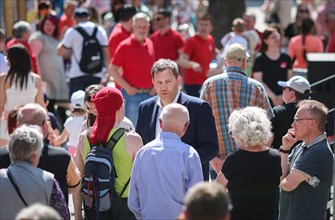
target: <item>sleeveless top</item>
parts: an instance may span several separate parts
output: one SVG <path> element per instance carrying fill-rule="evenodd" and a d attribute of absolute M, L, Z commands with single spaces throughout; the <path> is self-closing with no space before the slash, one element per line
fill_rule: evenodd
<path fill-rule="evenodd" d="M 114 165 L 117 176 L 115 180 L 115 189 L 118 194 L 121 194 L 122 191 L 127 182 L 130 177 L 133 163 L 133 159 L 131 158 L 126 150 L 125 145 L 125 135 L 123 135 L 119 140 L 114 148 L 112 152 L 113 160 Z M 86 157 L 90 150 L 90 147 L 87 135 L 85 135 L 84 142 L 84 148 L 82 158 L 84 162 L 86 158 Z M 122 196 L 122 198 L 128 198 L 129 184 L 124 192 Z M 108 138 L 110 138 L 118 128 L 113 128 L 110 132 Z"/>
<path fill-rule="evenodd" d="M 20 86 L 18 82 L 16 87 L 15 78 L 10 88 L 6 89 L 6 100 L 5 111 L 9 111 L 18 105 L 30 103 L 35 103 L 35 98 L 37 94 L 38 90 L 35 86 L 36 81 L 35 77 L 31 74 L 29 74 L 28 79 L 27 86 L 26 88 L 24 84 L 22 90 L 21 91 Z"/>

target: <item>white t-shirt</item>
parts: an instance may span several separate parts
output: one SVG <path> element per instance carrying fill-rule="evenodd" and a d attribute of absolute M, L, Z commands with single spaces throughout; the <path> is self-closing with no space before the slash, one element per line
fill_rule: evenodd
<path fill-rule="evenodd" d="M 75 148 L 77 147 L 80 134 L 80 128 L 85 119 L 84 116 L 71 116 L 65 121 L 64 126 L 64 127 L 68 133 L 69 137 L 69 146 L 75 147 Z"/>
<path fill-rule="evenodd" d="M 224 49 L 223 50 L 222 55 L 221 53 L 222 58 L 224 57 L 229 46 L 234 43 L 238 43 L 242 45 L 247 51 L 248 47 L 248 42 L 246 38 L 247 37 L 237 35 L 233 32 L 229 32 L 231 33 L 226 34 L 220 41 Z"/>
<path fill-rule="evenodd" d="M 6 58 L 4 55 L 5 54 L 0 53 L 0 73 L 7 72 L 8 72 L 9 68 L 7 59 Z"/>
<path fill-rule="evenodd" d="M 82 76 L 86 75 L 85 74 L 81 72 L 79 66 L 78 62 L 80 62 L 83 42 L 83 38 L 79 32 L 72 27 L 67 30 L 61 43 L 62 46 L 68 49 L 72 49 L 71 63 L 71 67 L 69 73 L 69 79 L 74 78 Z M 108 38 L 105 30 L 100 26 L 98 26 L 98 30 L 96 36 L 99 42 L 102 47 L 107 47 L 108 45 Z M 88 21 L 84 21 L 86 22 L 80 22 L 78 25 L 81 27 L 90 35 L 93 33 L 94 28 L 96 24 L 92 22 Z M 96 77 L 98 77 L 102 78 L 107 68 L 103 68 L 101 72 L 93 75 Z"/>

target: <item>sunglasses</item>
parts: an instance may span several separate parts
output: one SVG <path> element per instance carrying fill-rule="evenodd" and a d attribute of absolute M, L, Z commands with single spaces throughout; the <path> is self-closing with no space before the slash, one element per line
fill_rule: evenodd
<path fill-rule="evenodd" d="M 307 13 L 310 12 L 306 9 L 307 10 L 301 9 L 298 11 L 301 13 Z"/>

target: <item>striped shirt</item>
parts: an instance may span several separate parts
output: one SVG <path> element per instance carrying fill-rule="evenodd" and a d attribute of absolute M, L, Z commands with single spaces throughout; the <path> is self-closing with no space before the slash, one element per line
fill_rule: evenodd
<path fill-rule="evenodd" d="M 218 134 L 219 146 L 219 157 L 223 159 L 231 152 L 238 150 L 236 144 L 228 132 L 228 120 L 231 113 L 236 109 L 244 108 L 248 106 L 257 106 L 266 110 L 270 119 L 274 117 L 274 115 L 268 98 L 265 90 L 261 83 L 246 76 L 242 70 L 242 69 L 234 67 L 228 67 L 224 73 L 211 77 L 204 82 L 202 86 L 200 98 L 208 102 L 212 108 L 215 119 L 215 122 Z"/>

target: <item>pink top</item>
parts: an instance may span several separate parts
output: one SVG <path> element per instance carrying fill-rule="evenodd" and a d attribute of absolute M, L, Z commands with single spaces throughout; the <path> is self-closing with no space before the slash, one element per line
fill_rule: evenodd
<path fill-rule="evenodd" d="M 303 54 L 302 35 L 298 35 L 296 36 L 291 38 L 288 48 L 288 53 L 293 61 L 294 57 L 296 59 L 295 60 L 293 64 L 293 68 L 302 68 L 307 69 L 307 63 L 305 59 Z M 305 46 L 307 53 L 312 52 L 316 53 L 318 52 L 322 53 L 323 51 L 323 44 L 320 38 L 320 37 L 309 35 L 308 34 L 305 38 Z"/>

